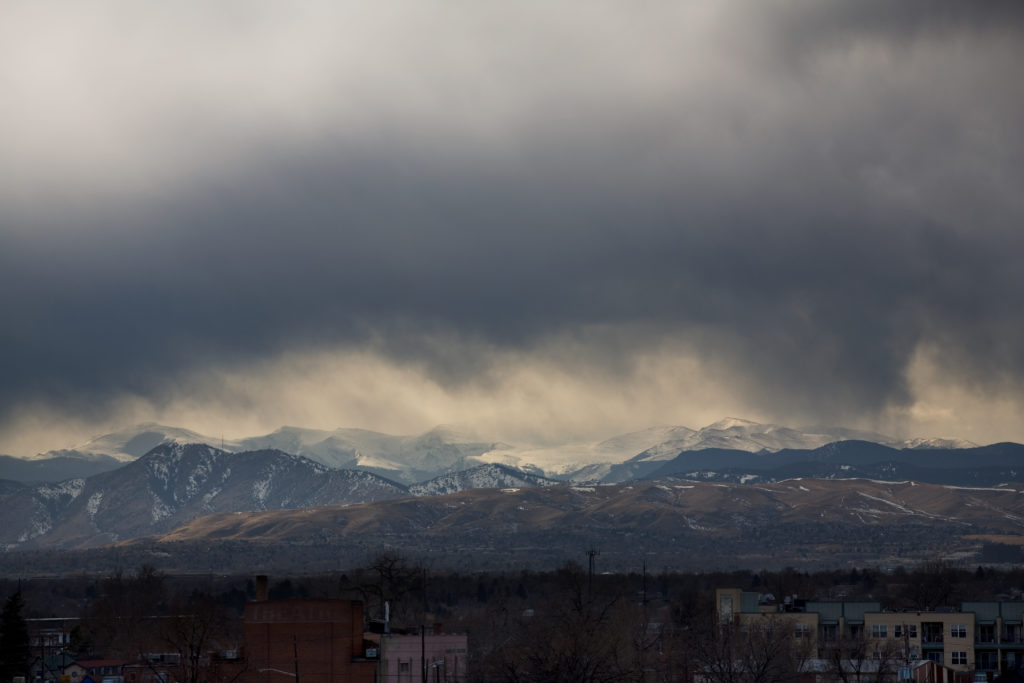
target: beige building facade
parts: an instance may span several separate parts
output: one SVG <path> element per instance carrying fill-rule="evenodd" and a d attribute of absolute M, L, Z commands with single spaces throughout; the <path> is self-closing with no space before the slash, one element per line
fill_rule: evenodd
<path fill-rule="evenodd" d="M 866 657 L 893 662 L 893 667 L 906 669 L 921 661 L 931 661 L 957 673 L 975 672 L 975 680 L 985 680 L 996 674 L 1024 667 L 1024 602 L 963 602 L 959 610 L 949 609 L 934 611 L 884 611 L 879 602 L 802 601 L 793 596 L 779 600 L 757 593 L 728 588 L 716 590 L 715 603 L 719 620 L 732 622 L 749 627 L 766 618 L 784 617 L 797 640 L 803 640 L 818 657 L 827 657 L 829 649 L 857 641 Z"/>

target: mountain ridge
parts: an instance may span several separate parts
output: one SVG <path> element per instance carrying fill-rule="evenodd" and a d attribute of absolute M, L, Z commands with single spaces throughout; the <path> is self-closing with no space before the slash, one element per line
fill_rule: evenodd
<path fill-rule="evenodd" d="M 922 486 L 939 498 L 968 484 L 990 496 L 1024 487 L 1013 482 L 1024 478 L 1024 445 L 1008 442 L 966 449 L 896 448 L 868 441 L 836 441 L 811 449 L 786 448 L 774 452 L 715 448 L 681 452 L 667 461 L 643 452 L 620 464 L 596 468 L 593 482 L 555 480 L 499 463 L 475 463 L 445 441 L 451 434 L 436 430 L 415 443 L 457 456 L 446 461 L 451 471 L 407 485 L 364 470 L 332 468 L 303 456 L 272 449 L 234 452 L 203 444 L 161 443 L 145 455 L 114 470 L 54 483 L 6 487 L 0 512 L 0 541 L 8 551 L 26 552 L 51 548 L 66 551 L 168 536 L 170 540 L 146 541 L 159 544 L 186 542 L 174 530 L 192 528 L 208 515 L 266 522 L 255 526 L 268 533 L 265 543 L 331 545 L 345 538 L 364 548 L 372 546 L 373 536 L 347 536 L 352 530 L 377 528 L 373 518 L 348 519 L 348 513 L 337 513 L 323 530 L 304 528 L 303 514 L 316 519 L 321 508 L 341 509 L 369 505 L 387 524 L 378 543 L 417 543 L 407 535 L 430 519 L 441 519 L 472 499 L 485 502 L 464 509 L 468 527 L 449 515 L 445 528 L 467 534 L 466 540 L 442 535 L 444 542 L 469 549 L 501 546 L 500 535 L 513 528 L 515 543 L 555 544 L 600 540 L 587 535 L 602 529 L 608 546 L 640 552 L 637 539 L 669 544 L 671 525 L 677 525 L 688 543 L 712 553 L 712 536 L 753 524 L 765 538 L 779 538 L 782 529 L 824 540 L 828 535 L 819 525 L 832 520 L 861 548 L 869 548 L 876 510 L 840 510 L 826 497 L 810 501 L 806 517 L 793 512 L 778 517 L 788 505 L 779 492 L 830 489 L 862 502 L 879 487 Z M 904 518 L 922 538 L 906 539 L 906 533 L 881 524 L 885 534 L 903 537 L 903 549 L 939 542 L 940 531 L 950 534 L 949 525 L 983 534 L 1013 534 L 1013 504 L 1003 509 L 961 497 L 960 503 L 978 508 L 968 522 L 955 521 L 967 513 L 931 512 Z M 610 450 L 635 447 L 651 437 L 687 438 L 687 432 L 673 428 L 654 428 L 646 433 L 632 433 L 606 446 Z M 651 508 L 663 497 L 696 490 L 710 509 L 680 513 L 681 504 Z M 764 539 L 745 537 L 729 542 L 736 552 L 765 557 Z M 274 537 L 273 513 L 300 509 L 304 513 L 282 517 L 297 535 L 290 540 Z M 579 509 L 580 496 L 604 500 L 607 507 Z M 569 516 L 550 510 L 534 520 L 531 505 L 574 512 Z M 254 543 L 232 531 L 221 531 L 224 541 Z M 732 508 L 709 490 L 733 491 Z M 510 510 L 503 495 L 516 497 L 520 507 Z M 761 499 L 765 491 L 775 491 L 772 504 Z M 957 552 L 973 552 L 964 540 Z M 566 523 L 564 530 L 551 525 L 552 519 Z M 622 496 L 608 499 L 607 491 L 618 491 Z M 776 519 L 780 527 L 763 526 Z M 428 517 L 415 519 L 416 509 Z M 335 522 L 348 531 L 332 529 Z"/>
<path fill-rule="evenodd" d="M 7 549 L 45 546 L 60 547 L 86 547 L 168 530 L 201 515 L 225 510 L 231 512 L 272 508 L 300 508 L 328 504 L 341 504 L 407 496 L 406 487 L 368 472 L 330 469 L 303 457 L 272 450 L 233 453 L 202 444 L 163 443 L 125 467 L 91 476 L 27 487 L 3 497 L 5 505 L 0 508 L 0 541 Z"/>
<path fill-rule="evenodd" d="M 0 457 L 0 477 L 23 482 L 56 481 L 73 476 L 85 477 L 114 469 L 141 457 L 143 448 L 168 443 L 205 443 L 233 453 L 272 449 L 306 457 L 333 469 L 352 469 L 374 473 L 407 486 L 482 464 L 498 464 L 552 479 L 583 481 L 623 481 L 658 469 L 653 463 L 669 462 L 681 454 L 714 448 L 752 453 L 778 453 L 794 449 L 808 450 L 839 441 L 870 438 L 876 443 L 893 448 L 935 451 L 935 447 L 966 446 L 969 442 L 946 439 L 916 439 L 902 441 L 878 434 L 842 428 L 815 427 L 807 431 L 728 416 L 698 430 L 681 426 L 663 425 L 613 436 L 602 440 L 542 447 L 515 445 L 487 439 L 464 429 L 441 424 L 419 435 L 392 435 L 358 428 L 318 429 L 284 426 L 266 435 L 229 440 L 210 438 L 189 430 L 150 422 L 95 437 L 72 448 L 39 454 L 30 460 Z"/>
<path fill-rule="evenodd" d="M 442 565 L 463 562 L 462 567 L 551 566 L 588 547 L 600 548 L 603 565 L 618 570 L 637 569 L 642 557 L 660 566 L 690 569 L 785 566 L 858 566 L 867 556 L 880 565 L 911 564 L 941 548 L 943 556 L 967 558 L 978 552 L 985 536 L 1024 537 L 1024 498 L 1021 487 L 975 488 L 899 482 L 794 480 L 756 486 L 693 482 L 646 482 L 589 487 L 569 485 L 517 489 L 475 489 L 447 495 L 312 510 L 303 514 L 287 510 L 201 517 L 165 534 L 120 545 L 149 552 L 220 542 L 236 543 L 236 547 L 268 548 L 294 543 L 312 553 L 320 546 L 356 553 L 381 544 L 428 556 Z"/>

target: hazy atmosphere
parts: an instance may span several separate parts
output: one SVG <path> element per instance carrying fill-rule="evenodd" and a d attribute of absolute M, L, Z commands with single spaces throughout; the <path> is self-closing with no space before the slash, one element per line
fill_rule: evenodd
<path fill-rule="evenodd" d="M 833 424 L 911 436 L 953 436 L 981 443 L 1024 439 L 1024 78 L 1024 4 L 1017 2 L 582 2 L 112 2 L 91 4 L 5 3 L 0 16 L 0 453 L 28 455 L 80 441 L 109 428 L 150 419 L 228 438 L 293 425 L 414 433 L 441 423 L 465 424 L 497 438 L 538 442 L 603 436 L 662 423 L 700 427 L 728 414 L 789 425 Z"/>

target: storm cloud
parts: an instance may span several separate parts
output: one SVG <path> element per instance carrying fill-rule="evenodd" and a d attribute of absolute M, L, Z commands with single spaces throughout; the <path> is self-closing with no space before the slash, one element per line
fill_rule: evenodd
<path fill-rule="evenodd" d="M 1024 232 L 1024 137 L 1019 129 L 1024 103 L 1024 12 L 1019 3 L 864 2 L 843 6 L 781 0 L 763 3 L 387 3 L 186 3 L 169 6 L 115 2 L 80 9 L 19 2 L 0 10 L 0 83 L 5 91 L 0 146 L 0 433 L 19 446 L 49 424 L 206 416 L 243 430 L 305 419 L 325 425 L 417 430 L 430 421 L 474 420 L 496 429 L 582 432 L 595 424 L 625 428 L 735 414 L 795 424 L 826 422 L 904 431 L 927 428 L 980 441 L 1024 437 L 1014 413 L 1024 402 Z"/>

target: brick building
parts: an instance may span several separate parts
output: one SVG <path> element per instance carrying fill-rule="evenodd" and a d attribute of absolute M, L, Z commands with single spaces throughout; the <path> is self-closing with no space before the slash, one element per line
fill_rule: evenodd
<path fill-rule="evenodd" d="M 375 683 L 377 660 L 368 658 L 363 638 L 363 605 L 359 602 L 343 600 L 315 600 L 295 599 L 251 602 L 245 607 L 244 632 L 247 670 L 242 677 L 248 683 Z"/>

